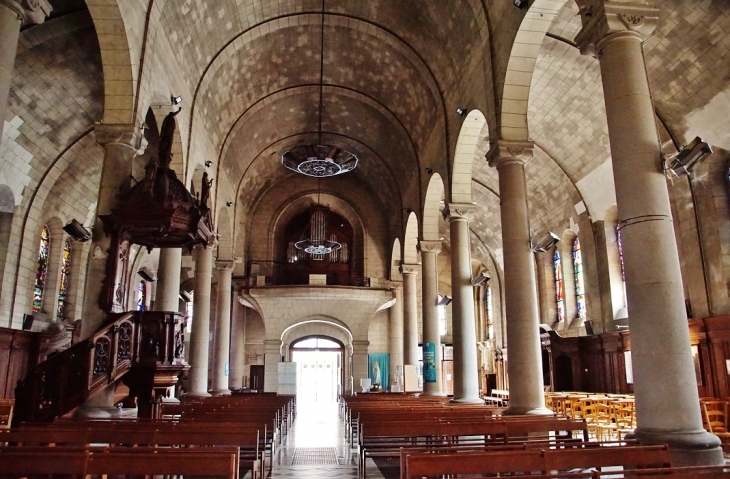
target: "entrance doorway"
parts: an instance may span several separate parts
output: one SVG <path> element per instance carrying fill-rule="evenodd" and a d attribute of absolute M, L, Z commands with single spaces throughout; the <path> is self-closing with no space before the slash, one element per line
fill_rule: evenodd
<path fill-rule="evenodd" d="M 291 360 L 297 364 L 297 404 L 320 403 L 335 403 L 342 392 L 343 377 L 342 364 L 343 347 L 332 339 L 321 337 L 308 337 L 291 344 L 290 351 Z"/>

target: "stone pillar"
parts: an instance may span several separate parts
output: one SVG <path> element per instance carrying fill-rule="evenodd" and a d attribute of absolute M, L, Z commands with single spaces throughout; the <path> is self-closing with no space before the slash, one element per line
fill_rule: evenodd
<path fill-rule="evenodd" d="M 533 253 L 530 246 L 530 233 L 526 183 L 524 165 L 532 158 L 533 142 L 500 141 L 494 144 L 487 156 L 490 166 L 497 168 L 499 179 L 504 267 L 504 286 L 508 351 L 509 356 L 508 365 L 510 398 L 509 407 L 503 414 L 553 414 L 545 407 L 543 384 L 537 289 Z"/>
<path fill-rule="evenodd" d="M 218 272 L 217 305 L 216 312 L 216 338 L 214 362 L 214 375 L 212 385 L 212 394 L 217 395 L 229 395 L 230 393 L 227 368 L 229 370 L 230 362 L 231 316 L 231 301 L 232 291 L 231 287 L 232 273 L 234 266 L 233 261 L 216 261 L 215 267 Z"/>
<path fill-rule="evenodd" d="M 245 365 L 245 327 L 247 308 L 236 299 L 232 304 L 231 333 L 230 351 L 231 361 L 229 384 L 230 389 L 243 387 L 243 377 Z M 237 294 L 233 297 L 237 297 Z"/>
<path fill-rule="evenodd" d="M 194 250 L 195 256 L 195 267 L 193 313 L 193 320 L 190 343 L 190 366 L 187 396 L 208 396 L 209 340 L 211 288 L 213 261 L 213 251 L 211 247 L 196 246 Z"/>
<path fill-rule="evenodd" d="M 281 340 L 265 340 L 264 343 L 265 350 L 264 359 L 265 368 L 264 381 L 264 392 L 278 392 L 278 363 L 281 362 Z"/>
<path fill-rule="evenodd" d="M 471 284 L 472 274 L 469 228 L 468 223 L 472 217 L 475 206 L 469 203 L 448 203 L 443 211 L 444 218 L 449 222 L 451 251 L 452 309 L 452 331 L 454 358 L 454 397 L 453 402 L 470 403 L 477 403 L 482 401 L 479 395 L 478 366 L 473 288 Z"/>
<path fill-rule="evenodd" d="M 179 310 L 180 282 L 182 252 L 182 248 L 161 248 L 160 252 L 156 295 L 154 305 L 155 311 L 171 311 L 175 312 Z"/>
<path fill-rule="evenodd" d="M 361 391 L 360 384 L 360 379 L 370 377 L 368 365 L 368 352 L 369 340 L 353 340 L 352 343 L 353 350 L 352 357 L 352 374 L 356 393 Z"/>
<path fill-rule="evenodd" d="M 107 278 L 108 256 L 116 251 L 115 245 L 116 235 L 107 235 L 104 231 L 104 225 L 99 216 L 109 215 L 117 205 L 119 195 L 129 190 L 131 168 L 135 156 L 143 152 L 146 144 L 141 130 L 133 125 L 114 125 L 100 124 L 95 127 L 96 141 L 105 148 L 105 156 L 102 171 L 89 260 L 85 288 L 83 318 L 81 335 L 83 339 L 93 334 L 104 321 L 107 313 L 111 311 L 113 300 L 111 296 L 114 289 L 114 278 Z"/>
<path fill-rule="evenodd" d="M 20 30 L 22 25 L 41 24 L 52 10 L 52 6 L 45 0 L 0 0 L 0 133 L 2 132 L 3 124 L 6 116 L 11 79 L 15 61 Z M 2 138 L 0 134 L 0 142 Z"/>
<path fill-rule="evenodd" d="M 624 3 L 595 0 L 590 17 L 583 11 L 583 28 L 575 40 L 582 52 L 596 55 L 600 62 L 605 100 L 625 269 L 637 418 L 636 436 L 644 444 L 668 444 L 676 465 L 724 464 L 719 439 L 703 430 L 684 303 L 684 293 L 666 180 L 660 162 L 660 145 L 642 46 L 643 40 L 654 31 L 660 11 L 646 2 Z"/>
<path fill-rule="evenodd" d="M 398 384 L 403 387 L 402 377 L 397 376 L 398 367 L 402 367 L 404 363 L 404 332 L 403 309 L 403 288 L 402 284 L 397 284 L 393 290 L 396 300 L 395 304 L 389 310 L 390 319 L 389 320 L 389 334 L 390 366 L 391 374 L 393 379 L 390 384 Z"/>
<path fill-rule="evenodd" d="M 403 277 L 403 305 L 404 327 L 404 364 L 409 365 L 418 365 L 418 323 L 417 300 L 417 288 L 416 279 L 419 269 L 419 265 L 415 264 L 402 264 L 400 270 Z"/>
<path fill-rule="evenodd" d="M 427 382 L 424 371 L 423 394 L 425 396 L 443 396 L 442 382 L 440 324 L 438 310 L 438 279 L 437 256 L 440 252 L 442 247 L 441 241 L 429 241 L 421 240 L 418 245 L 421 254 L 422 268 L 422 309 L 424 370 L 425 370 L 426 349 L 428 343 L 433 343 L 435 350 L 435 382 Z"/>

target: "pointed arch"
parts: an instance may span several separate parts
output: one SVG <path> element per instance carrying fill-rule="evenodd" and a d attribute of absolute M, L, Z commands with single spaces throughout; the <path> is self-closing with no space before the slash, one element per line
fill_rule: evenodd
<path fill-rule="evenodd" d="M 422 238 L 425 240 L 438 240 L 440 236 L 439 231 L 439 218 L 441 207 L 441 203 L 444 198 L 444 184 L 442 178 L 438 173 L 434 173 L 429 182 L 424 203 L 423 218 L 423 229 Z M 471 183 L 471 178 L 468 182 Z"/>
<path fill-rule="evenodd" d="M 395 238 L 393 244 L 391 253 L 390 274 L 390 281 L 402 281 L 402 276 L 400 272 L 399 267 L 402 261 L 402 256 L 401 243 L 399 238 Z"/>
<path fill-rule="evenodd" d="M 468 114 L 463 123 L 458 137 L 453 164 L 453 168 L 451 188 L 451 201 L 455 203 L 472 203 L 472 197 L 471 184 L 472 180 L 472 166 L 476 152 L 480 142 L 480 137 L 484 137 L 488 140 L 488 128 L 485 116 L 481 111 L 475 109 Z"/>
<path fill-rule="evenodd" d="M 418 261 L 417 250 L 418 234 L 419 230 L 418 223 L 418 219 L 415 212 L 411 212 L 408 217 L 403 245 L 403 252 L 402 256 L 404 264 L 416 264 Z"/>

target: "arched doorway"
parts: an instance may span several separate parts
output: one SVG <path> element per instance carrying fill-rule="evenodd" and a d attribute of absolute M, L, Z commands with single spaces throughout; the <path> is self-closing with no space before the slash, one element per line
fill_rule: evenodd
<path fill-rule="evenodd" d="M 342 393 L 344 380 L 343 369 L 343 361 L 344 345 L 339 341 L 331 337 L 318 335 L 303 337 L 291 343 L 289 350 L 291 361 L 297 364 L 297 404 L 314 403 L 335 403 Z"/>

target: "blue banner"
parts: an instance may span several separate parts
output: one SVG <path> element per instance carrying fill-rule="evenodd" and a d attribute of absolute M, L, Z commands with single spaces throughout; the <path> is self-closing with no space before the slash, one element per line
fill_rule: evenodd
<path fill-rule="evenodd" d="M 435 343 L 423 343 L 423 378 L 425 383 L 436 383 L 436 356 Z"/>

